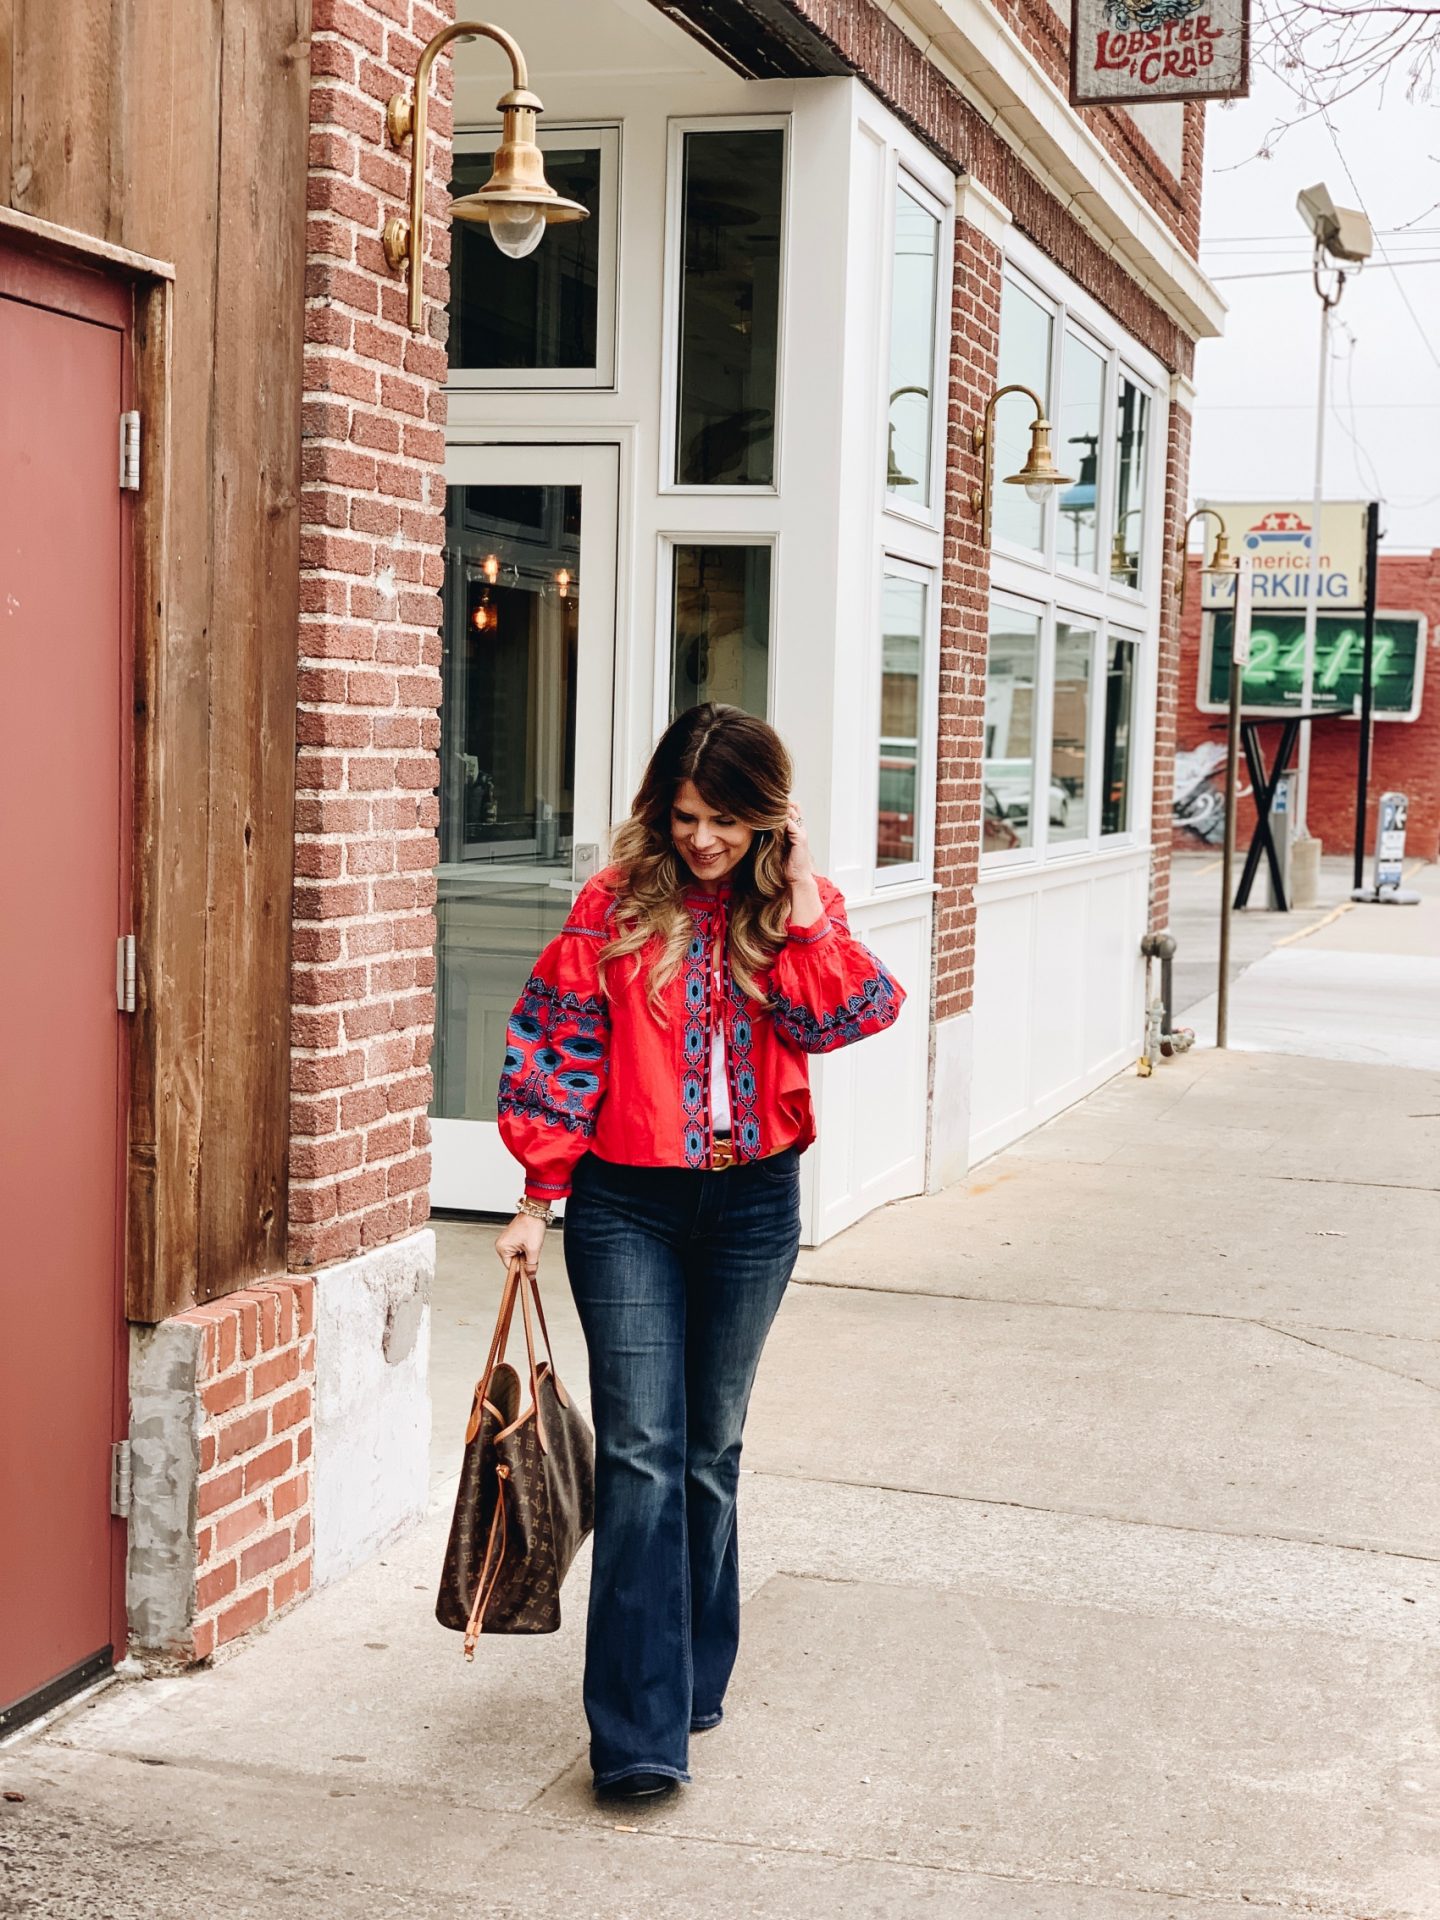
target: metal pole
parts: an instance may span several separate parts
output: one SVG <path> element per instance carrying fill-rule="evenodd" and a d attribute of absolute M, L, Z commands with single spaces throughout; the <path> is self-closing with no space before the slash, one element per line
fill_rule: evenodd
<path fill-rule="evenodd" d="M 1358 754 L 1353 876 L 1354 889 L 1358 894 L 1365 886 L 1366 825 L 1373 717 L 1373 675 L 1375 629 L 1378 594 L 1379 503 L 1372 502 L 1367 505 L 1366 543 L 1366 579 L 1359 749 Z"/>
<path fill-rule="evenodd" d="M 1328 368 L 1331 301 L 1320 286 L 1319 272 L 1324 250 L 1317 240 L 1315 262 L 1315 285 L 1322 301 L 1310 563 L 1307 579 L 1301 712 L 1309 714 L 1313 703 L 1317 619 L 1321 581 L 1321 528 L 1324 494 L 1324 453 Z M 1308 795 L 1311 737 L 1311 723 L 1307 718 L 1300 726 L 1296 801 L 1291 832 L 1296 840 L 1308 837 Z M 1343 289 L 1343 274 L 1338 284 Z"/>
<path fill-rule="evenodd" d="M 1228 1043 L 1229 968 L 1234 887 L 1233 870 L 1235 853 L 1242 669 L 1232 655 L 1229 676 L 1229 695 L 1222 863 L 1222 905 L 1220 929 L 1216 1040 L 1217 1049 L 1225 1049 Z"/>
<path fill-rule="evenodd" d="M 1233 875 L 1236 840 L 1237 793 L 1243 671 L 1250 660 L 1253 581 L 1248 557 L 1237 556 L 1228 692 L 1228 715 L 1222 860 L 1222 896 L 1217 993 L 1216 1047 L 1223 1050 L 1228 1044 L 1229 967 L 1234 894 Z"/>

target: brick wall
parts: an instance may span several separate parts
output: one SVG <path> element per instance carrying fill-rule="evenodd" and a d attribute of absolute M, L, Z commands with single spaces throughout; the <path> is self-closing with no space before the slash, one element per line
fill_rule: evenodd
<path fill-rule="evenodd" d="M 428 1217 L 430 1058 L 434 1012 L 434 924 L 441 643 L 438 636 L 444 536 L 444 402 L 451 66 L 442 56 L 432 83 L 426 282 L 429 333 L 411 337 L 405 323 L 405 281 L 387 269 L 378 239 L 385 216 L 404 210 L 409 160 L 384 144 L 383 105 L 392 92 L 408 87 L 423 43 L 454 15 L 420 0 L 314 0 L 302 456 L 302 526 L 292 1053 L 291 1268 L 303 1269 L 343 1258 L 416 1229 Z"/>
<path fill-rule="evenodd" d="M 1419 715 L 1414 722 L 1380 721 L 1374 725 L 1368 810 L 1364 838 L 1367 861 L 1374 842 L 1376 796 L 1391 789 L 1407 792 L 1411 801 L 1407 832 L 1407 854 L 1428 860 L 1440 859 L 1440 551 L 1426 556 L 1380 556 L 1378 598 L 1381 611 L 1421 613 L 1426 619 L 1426 664 Z M 1311 831 L 1320 838 L 1327 853 L 1350 853 L 1354 843 L 1354 813 L 1359 730 L 1352 722 L 1336 721 L 1313 727 L 1308 815 Z M 1185 752 L 1205 742 L 1221 742 L 1217 715 L 1200 712 L 1197 702 L 1202 615 L 1198 577 L 1199 556 L 1192 556 L 1179 664 L 1179 749 Z M 1242 794 L 1237 815 L 1238 843 L 1247 847 L 1254 825 L 1253 803 Z M 1175 845 L 1193 847 L 1202 843 L 1184 828 L 1174 828 Z M 1274 729 L 1266 734 L 1267 753 L 1275 747 Z M 1163 817 L 1167 833 L 1173 824 L 1168 807 Z"/>
<path fill-rule="evenodd" d="M 1171 403 L 1168 422 L 1159 627 L 1152 806 L 1152 852 L 1149 928 L 1164 931 L 1170 921 L 1171 837 L 1169 825 L 1172 812 L 1177 725 L 1182 681 L 1180 624 L 1174 559 L 1189 497 L 1189 469 L 1193 420 L 1178 398 Z"/>
<path fill-rule="evenodd" d="M 983 458 L 972 449 L 971 431 L 996 384 L 1002 260 L 999 248 L 973 226 L 959 222 L 955 239 L 944 560 L 941 608 L 934 938 L 934 1018 L 939 1022 L 967 1010 L 973 1001 L 975 948 L 975 891 L 980 853 L 984 702 L 988 625 L 989 556 L 980 541 L 980 521 L 971 508 L 971 492 L 980 485 Z"/>
<path fill-rule="evenodd" d="M 314 1281 L 265 1283 L 175 1317 L 174 1325 L 197 1328 L 196 1386 L 200 1401 L 193 1618 L 188 1656 L 199 1661 L 283 1609 L 310 1589 L 312 1562 L 312 1508 L 313 1390 L 315 1374 Z"/>

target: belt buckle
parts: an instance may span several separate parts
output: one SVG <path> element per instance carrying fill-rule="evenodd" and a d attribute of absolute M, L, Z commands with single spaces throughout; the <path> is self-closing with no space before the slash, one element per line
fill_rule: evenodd
<path fill-rule="evenodd" d="M 735 1155 L 733 1143 L 730 1139 L 712 1139 L 711 1170 L 723 1170 L 735 1165 Z"/>

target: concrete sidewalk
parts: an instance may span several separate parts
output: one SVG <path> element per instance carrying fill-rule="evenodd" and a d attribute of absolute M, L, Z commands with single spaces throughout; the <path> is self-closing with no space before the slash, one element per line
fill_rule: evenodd
<path fill-rule="evenodd" d="M 724 1726 L 694 1743 L 693 1785 L 668 1809 L 618 1817 L 591 1804 L 579 1692 L 586 1567 L 574 1571 L 558 1637 L 484 1644 L 473 1669 L 431 1615 L 459 1440 L 499 1278 L 486 1229 L 445 1223 L 435 1325 L 436 1481 L 426 1526 L 208 1674 L 113 1688 L 0 1757 L 0 1785 L 26 1799 L 0 1806 L 0 1913 L 113 1920 L 360 1920 L 576 1920 L 800 1920 L 1233 1920 L 1260 1912 L 1341 1920 L 1433 1920 L 1440 1912 L 1440 1564 L 1440 1263 L 1436 1256 L 1440 1074 L 1273 1054 L 1193 1052 L 1142 1081 L 1128 1074 L 946 1194 L 886 1209 L 803 1261 L 768 1350 L 754 1404 L 743 1496 L 744 1646 Z M 563 1372 L 581 1380 L 579 1336 L 553 1256 L 546 1267 Z"/>
<path fill-rule="evenodd" d="M 1229 1044 L 1235 1048 L 1440 1070 L 1440 867 L 1413 863 L 1405 885 L 1420 896 L 1417 905 L 1394 906 L 1350 901 L 1347 870 L 1338 899 L 1333 898 L 1335 873 L 1327 871 L 1321 907 L 1304 916 L 1259 915 L 1257 924 L 1241 924 L 1243 941 L 1230 995 Z M 1202 1045 L 1214 1044 L 1217 1001 L 1213 991 L 1186 1010 L 1183 1017 Z M 1211 930 L 1192 922 L 1192 951 Z M 1298 923 L 1274 934 L 1271 927 L 1289 918 Z M 1196 884 L 1188 878 L 1180 883 L 1188 895 Z M 1236 923 L 1249 923 L 1249 915 L 1236 915 Z"/>

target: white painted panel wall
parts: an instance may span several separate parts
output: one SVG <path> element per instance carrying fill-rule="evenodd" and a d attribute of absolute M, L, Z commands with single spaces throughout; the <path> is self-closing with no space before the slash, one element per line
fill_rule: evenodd
<path fill-rule="evenodd" d="M 907 991 L 907 1001 L 894 1025 L 885 1032 L 812 1062 L 812 1086 L 816 1101 L 820 1140 L 806 1159 L 807 1177 L 802 1218 L 805 1244 L 816 1245 L 886 1202 L 920 1192 L 924 1184 L 929 1038 L 928 996 L 931 937 L 931 895 L 927 892 L 906 899 L 876 900 L 849 911 L 852 931 L 872 949 Z"/>
<path fill-rule="evenodd" d="M 982 880 L 978 897 L 970 1163 L 992 1154 L 1078 1100 L 1139 1054 L 1143 1028 L 1143 964 L 1138 947 L 1144 932 L 1148 890 L 1148 851 L 1134 850 L 1049 871 Z"/>

